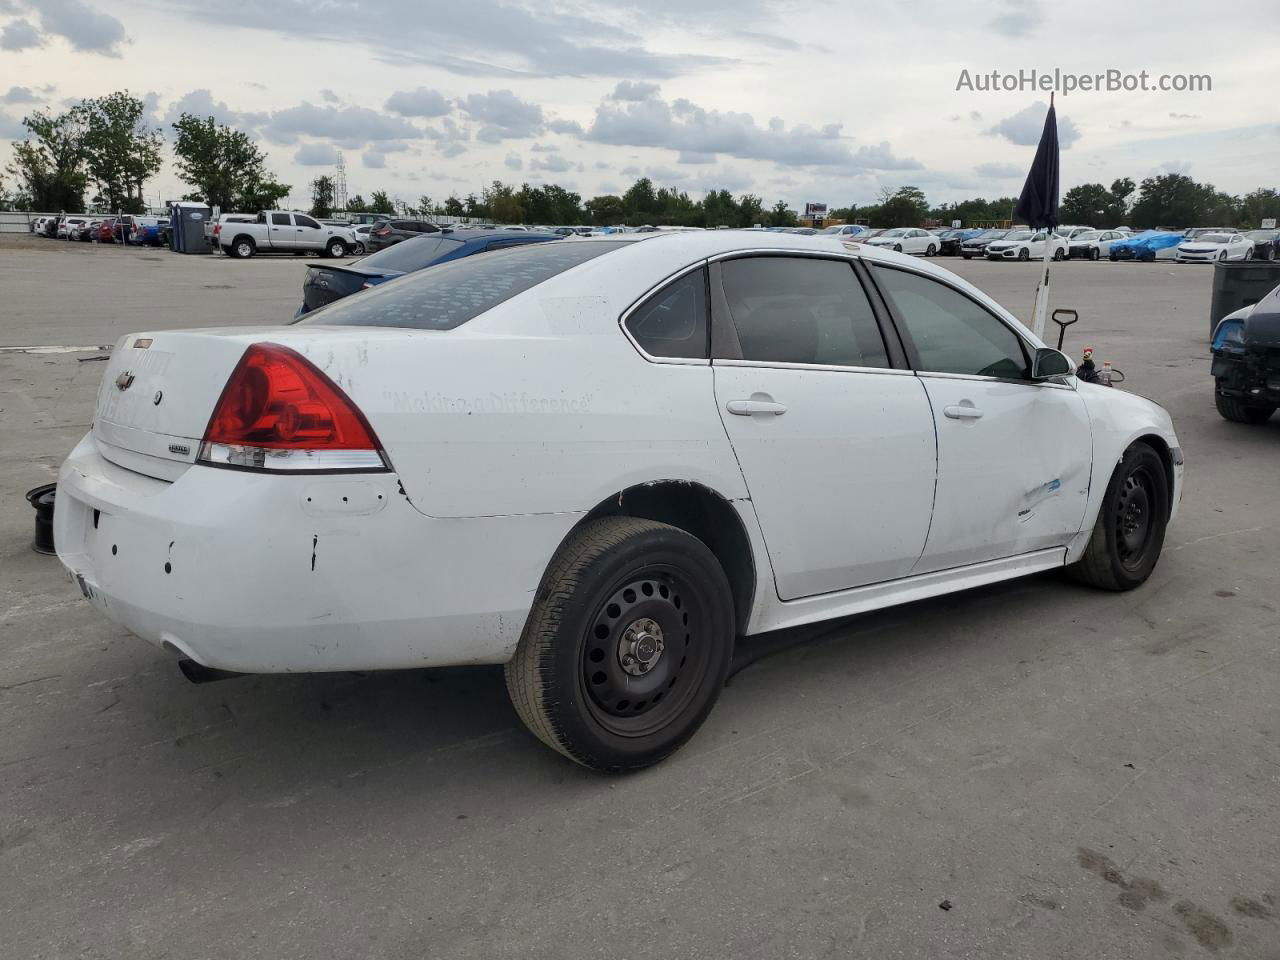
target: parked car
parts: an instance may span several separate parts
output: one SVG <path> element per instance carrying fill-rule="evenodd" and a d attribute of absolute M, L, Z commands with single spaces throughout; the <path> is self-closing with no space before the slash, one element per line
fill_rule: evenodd
<path fill-rule="evenodd" d="M 1108 253 L 1109 259 L 1113 261 L 1131 259 L 1149 262 L 1158 259 L 1173 259 L 1176 255 L 1176 248 L 1184 239 L 1184 234 L 1176 232 L 1152 230 L 1141 233 L 1123 240 L 1113 242 Z"/>
<path fill-rule="evenodd" d="M 100 221 L 98 218 L 89 218 L 77 226 L 74 236 L 69 236 L 69 238 L 82 242 L 91 242 L 94 234 Z"/>
<path fill-rule="evenodd" d="M 943 255 L 959 255 L 961 251 L 961 244 L 966 240 L 976 238 L 984 232 L 981 228 L 952 228 L 939 234 L 939 253 Z"/>
<path fill-rule="evenodd" d="M 250 223 L 227 223 L 218 230 L 217 239 L 221 250 L 230 256 L 242 259 L 251 257 L 258 253 L 287 253 L 298 254 L 322 252 L 329 257 L 340 257 L 349 254 L 354 246 L 349 229 L 323 225 L 309 215 L 284 211 L 263 211 Z"/>
<path fill-rule="evenodd" d="M 1182 232 L 1187 240 L 1195 240 L 1206 234 L 1229 234 L 1240 233 L 1239 229 L 1232 227 L 1197 227 Z"/>
<path fill-rule="evenodd" d="M 1076 381 L 1070 359 L 1043 345 L 1007 311 L 972 285 L 929 262 L 831 239 L 734 230 L 530 244 L 420 271 L 334 304 L 292 326 L 143 332 L 122 338 L 109 357 L 91 428 L 60 468 L 54 526 L 58 555 L 91 604 L 126 629 L 183 659 L 188 676 L 209 679 L 234 673 L 349 671 L 503 662 L 515 710 L 541 740 L 582 765 L 614 772 L 660 762 L 695 734 L 722 690 L 737 637 L 832 619 L 1066 566 L 1082 581 L 1113 591 L 1139 587 L 1154 569 L 1183 488 L 1183 453 L 1167 410 L 1131 393 Z"/>
<path fill-rule="evenodd" d="M 71 215 L 63 218 L 59 224 L 57 230 L 57 237 L 61 239 L 74 240 L 78 239 L 79 231 L 80 227 L 88 222 L 88 217 L 76 215 Z"/>
<path fill-rule="evenodd" d="M 818 232 L 822 235 L 846 239 L 861 239 L 863 235 L 869 232 L 869 228 L 864 225 L 858 224 L 837 224 L 825 228 Z"/>
<path fill-rule="evenodd" d="M 55 238 L 57 235 L 57 230 L 62 218 L 58 216 L 45 217 L 41 230 L 42 235 L 47 238 Z"/>
<path fill-rule="evenodd" d="M 1254 424 L 1267 422 L 1280 404 L 1280 309 L 1280 285 L 1255 303 L 1229 314 L 1220 321 L 1213 335 L 1211 372 L 1215 381 L 1215 404 L 1221 416 L 1230 421 Z"/>
<path fill-rule="evenodd" d="M 1244 235 L 1253 245 L 1253 258 L 1261 260 L 1273 260 L 1280 259 L 1280 230 L 1271 229 L 1251 231 Z"/>
<path fill-rule="evenodd" d="M 106 218 L 97 222 L 97 227 L 92 237 L 92 241 L 100 243 L 115 243 L 115 236 L 116 218 Z"/>
<path fill-rule="evenodd" d="M 890 249 L 899 252 L 911 254 L 922 254 L 929 257 L 935 256 L 939 248 L 939 241 L 936 235 L 920 228 L 900 228 L 889 229 L 877 236 L 865 240 L 868 245 Z"/>
<path fill-rule="evenodd" d="M 1108 255 L 1112 243 L 1126 239 L 1128 235 L 1117 230 L 1089 230 L 1075 234 L 1068 242 L 1067 257 L 1093 260 L 1097 260 Z"/>
<path fill-rule="evenodd" d="M 1241 233 L 1203 233 L 1192 239 L 1186 240 L 1176 246 L 1175 260 L 1180 263 L 1248 260 L 1252 259 L 1254 250 L 1252 242 Z"/>
<path fill-rule="evenodd" d="M 297 315 L 308 313 L 349 295 L 412 272 L 473 255 L 526 244 L 561 239 L 555 234 L 524 231 L 451 230 L 447 228 L 437 233 L 415 237 L 354 262 L 340 265 L 310 264 L 303 285 L 303 301 Z"/>
<path fill-rule="evenodd" d="M 1010 231 L 1005 237 L 992 241 L 985 246 L 984 254 L 989 259 L 1013 259 L 1024 261 L 1031 259 L 1043 259 L 1048 256 L 1055 260 L 1062 260 L 1066 255 L 1067 241 L 1061 237 L 1046 230 L 1029 230 L 1024 229 Z"/>
<path fill-rule="evenodd" d="M 397 219 L 379 219 L 372 224 L 365 242 L 366 250 L 372 253 L 410 238 L 440 231 L 440 226 L 426 221 L 395 218 Z"/>
<path fill-rule="evenodd" d="M 984 256 L 986 248 L 992 242 L 1003 239 L 1009 235 L 1010 230 L 1001 228 L 985 229 L 977 235 L 961 242 L 960 247 L 960 254 L 965 259 Z"/>
<path fill-rule="evenodd" d="M 1095 229 L 1087 226 L 1075 225 L 1061 225 L 1053 229 L 1055 234 L 1069 242 L 1078 235 L 1089 231 Z"/>
<path fill-rule="evenodd" d="M 141 246 L 159 246 L 163 243 L 160 226 L 161 218 L 150 216 L 133 216 L 128 219 L 126 243 Z"/>

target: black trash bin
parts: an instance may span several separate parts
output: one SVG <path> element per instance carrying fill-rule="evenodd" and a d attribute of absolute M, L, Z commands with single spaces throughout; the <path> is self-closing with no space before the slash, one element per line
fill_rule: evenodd
<path fill-rule="evenodd" d="M 56 483 L 50 483 L 33 488 L 27 492 L 26 497 L 36 512 L 33 542 L 33 549 L 44 554 L 55 554 L 55 546 L 53 525 L 56 491 Z"/>
<path fill-rule="evenodd" d="M 1258 261 L 1224 262 L 1215 262 L 1211 304 L 1209 334 L 1211 339 L 1218 322 L 1225 316 L 1243 307 L 1254 304 L 1280 284 L 1280 261 Z"/>

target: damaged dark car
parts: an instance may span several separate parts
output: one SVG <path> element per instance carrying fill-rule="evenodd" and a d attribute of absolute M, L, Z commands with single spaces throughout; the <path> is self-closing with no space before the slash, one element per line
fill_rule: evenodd
<path fill-rule="evenodd" d="M 1212 344 L 1212 374 L 1215 379 L 1215 400 L 1218 411 L 1225 419 L 1236 422 L 1259 424 L 1266 422 L 1280 405 L 1280 285 L 1256 303 L 1236 311 L 1223 318 L 1215 329 Z"/>

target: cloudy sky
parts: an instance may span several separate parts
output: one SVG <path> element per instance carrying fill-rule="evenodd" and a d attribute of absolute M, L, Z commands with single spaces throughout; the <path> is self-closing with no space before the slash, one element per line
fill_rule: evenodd
<path fill-rule="evenodd" d="M 878 3 L 832 0 L 0 0 L 0 166 L 26 112 L 124 88 L 146 99 L 154 122 L 164 128 L 183 111 L 207 115 L 253 132 L 299 206 L 307 203 L 307 183 L 345 157 L 350 194 L 383 189 L 404 200 L 467 194 L 491 180 L 561 183 L 587 196 L 624 189 L 639 174 L 698 195 L 710 187 L 755 192 L 769 202 L 871 203 L 881 188 L 917 184 L 934 201 L 1017 193 L 1034 149 L 1048 95 L 1031 91 L 956 90 L 960 75 L 1042 69 L 1088 74 L 1111 70 L 1212 75 L 1211 92 L 1076 92 L 1058 99 L 1064 187 L 1177 170 L 1235 193 L 1280 183 L 1280 122 L 1272 95 L 1280 84 L 1272 40 L 1280 31 L 1280 7 L 1272 0 L 1244 0 L 1208 9 L 1203 2 L 1115 0 Z M 147 189 L 150 201 L 178 198 L 185 189 L 169 167 Z"/>

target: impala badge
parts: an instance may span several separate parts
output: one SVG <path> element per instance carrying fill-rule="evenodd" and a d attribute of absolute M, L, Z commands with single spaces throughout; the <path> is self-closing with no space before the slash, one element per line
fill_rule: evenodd
<path fill-rule="evenodd" d="M 132 384 L 135 378 L 132 373 L 125 371 L 120 374 L 115 380 L 115 384 L 119 391 L 126 391 Z"/>

